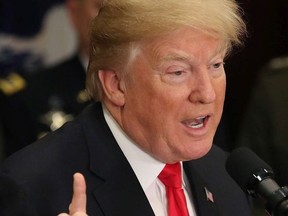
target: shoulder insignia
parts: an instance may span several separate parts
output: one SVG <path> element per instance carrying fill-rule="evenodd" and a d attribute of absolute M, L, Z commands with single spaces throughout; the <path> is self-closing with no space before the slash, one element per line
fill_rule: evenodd
<path fill-rule="evenodd" d="M 5 95 L 10 96 L 22 90 L 26 87 L 26 82 L 24 78 L 18 74 L 14 72 L 12 73 L 11 73 L 7 76 L 4 78 L 0 78 L 0 91 L 2 91 Z"/>

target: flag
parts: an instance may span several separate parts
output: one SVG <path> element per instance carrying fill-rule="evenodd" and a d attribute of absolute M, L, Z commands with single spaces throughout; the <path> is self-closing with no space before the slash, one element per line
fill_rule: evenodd
<path fill-rule="evenodd" d="M 205 186 L 204 189 L 206 195 L 207 201 L 214 203 L 214 200 L 213 195 Z"/>

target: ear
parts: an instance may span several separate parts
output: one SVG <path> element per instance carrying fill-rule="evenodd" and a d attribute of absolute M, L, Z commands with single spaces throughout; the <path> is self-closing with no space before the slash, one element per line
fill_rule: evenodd
<path fill-rule="evenodd" d="M 124 106 L 125 102 L 125 96 L 120 84 L 120 80 L 118 76 L 115 71 L 111 70 L 100 70 L 98 73 L 99 78 L 104 92 L 106 98 L 107 98 L 114 104 L 118 106 Z"/>

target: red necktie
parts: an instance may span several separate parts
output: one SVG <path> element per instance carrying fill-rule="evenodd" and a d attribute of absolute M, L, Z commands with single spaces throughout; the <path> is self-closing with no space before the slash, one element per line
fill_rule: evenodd
<path fill-rule="evenodd" d="M 172 164 L 167 164 L 159 175 L 158 177 L 166 187 L 166 191 L 168 203 L 168 215 L 171 216 L 189 216 L 188 210 L 186 205 L 186 201 L 183 189 L 182 188 L 182 184 L 181 167 L 179 161 L 178 163 Z"/>

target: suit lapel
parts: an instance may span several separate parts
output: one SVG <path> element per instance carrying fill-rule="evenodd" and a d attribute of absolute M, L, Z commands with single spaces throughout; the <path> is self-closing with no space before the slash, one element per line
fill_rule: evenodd
<path fill-rule="evenodd" d="M 130 165 L 113 136 L 104 118 L 101 106 L 99 103 L 90 107 L 89 113 L 81 119 L 86 122 L 82 124 L 84 128 L 88 147 L 90 154 L 90 170 L 94 176 L 92 191 L 93 193 L 95 205 L 99 205 L 105 216 L 123 215 L 154 216 L 153 211 L 139 182 Z"/>
<path fill-rule="evenodd" d="M 123 165 L 122 168 L 115 172 L 107 179 L 103 185 L 95 189 L 93 193 L 97 202 L 101 207 L 106 216 L 125 215 L 150 216 L 154 216 L 152 209 L 137 179 L 133 172 L 131 172 L 130 168 L 123 168 Z"/>
<path fill-rule="evenodd" d="M 183 163 L 184 169 L 191 187 L 191 189 L 192 195 L 195 201 L 194 204 L 197 206 L 195 206 L 197 213 L 198 216 L 208 216 L 206 215 L 213 216 L 218 216 L 219 214 L 216 203 L 214 202 L 213 191 L 211 191 L 209 187 L 204 181 L 197 173 L 196 169 L 193 166 L 193 162 L 191 161 L 189 162 L 185 162 Z"/>

